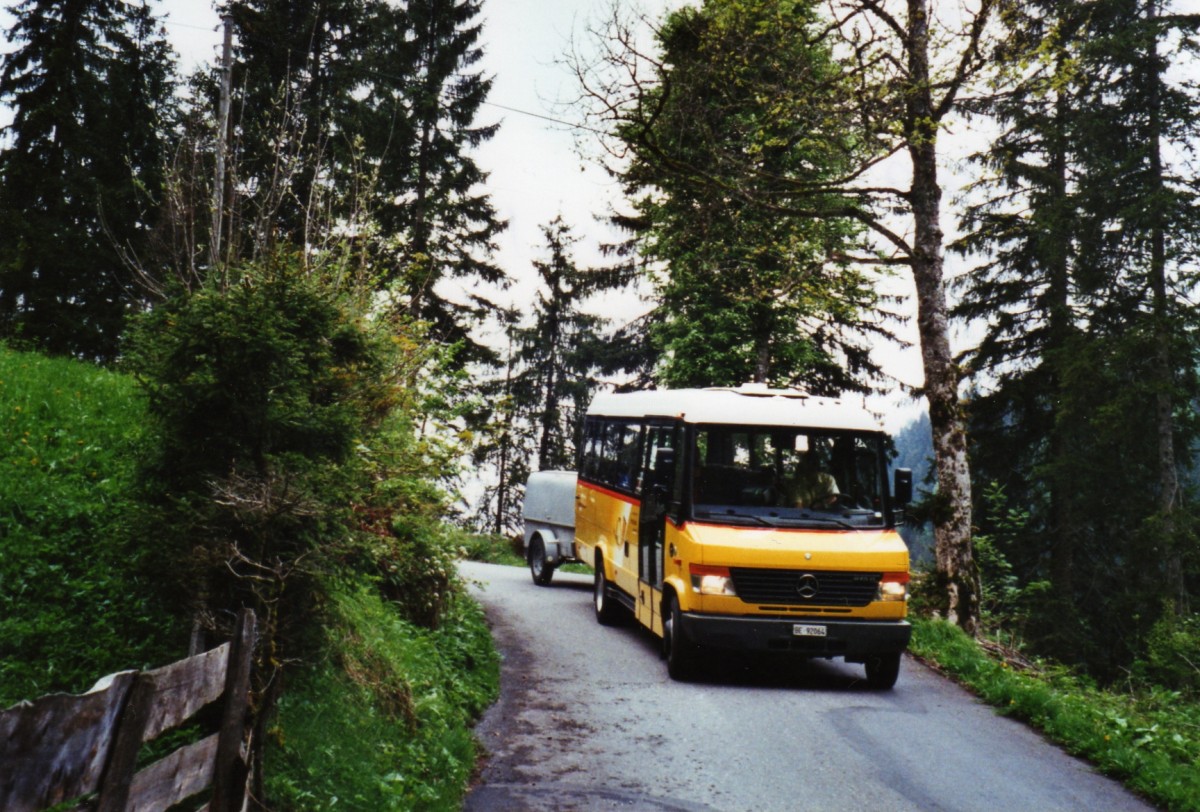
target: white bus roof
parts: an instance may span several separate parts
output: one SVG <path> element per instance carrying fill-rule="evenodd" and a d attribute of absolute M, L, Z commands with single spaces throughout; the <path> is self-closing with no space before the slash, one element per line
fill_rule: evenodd
<path fill-rule="evenodd" d="M 844 399 L 812 396 L 796 390 L 780 390 L 749 385 L 736 388 L 653 390 L 624 393 L 598 393 L 588 409 L 588 415 L 629 418 L 666 417 L 696 424 L 726 424 L 822 428 L 839 430 L 882 431 L 880 420 L 859 401 L 854 403 Z"/>

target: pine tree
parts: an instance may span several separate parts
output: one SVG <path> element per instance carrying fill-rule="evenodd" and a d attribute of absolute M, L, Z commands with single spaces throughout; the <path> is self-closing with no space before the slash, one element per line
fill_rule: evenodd
<path fill-rule="evenodd" d="M 1164 171 L 1161 145 L 1166 134 L 1184 135 L 1195 103 L 1162 81 L 1165 62 L 1156 59 L 1153 6 L 1121 3 L 1033 3 L 1009 14 L 999 58 L 1011 81 L 985 105 L 1005 131 L 978 160 L 991 171 L 974 191 L 988 198 L 968 212 L 965 248 L 987 258 L 967 279 L 959 315 L 988 321 L 988 334 L 969 356 L 972 369 L 987 381 L 987 393 L 972 402 L 973 457 L 985 482 L 1001 481 L 1010 497 L 1029 508 L 1031 520 L 1008 554 L 1025 584 L 1048 578 L 1054 589 L 1039 614 L 1053 619 L 1030 627 L 1032 642 L 1061 657 L 1086 662 L 1106 673 L 1129 661 L 1154 614 L 1144 610 L 1168 593 L 1176 602 L 1185 596 L 1178 546 L 1173 546 L 1178 474 L 1174 445 L 1187 436 L 1178 417 L 1194 391 L 1195 325 L 1179 302 L 1167 296 L 1167 273 L 1174 293 L 1185 297 L 1191 283 L 1177 272 L 1196 227 L 1194 197 Z M 1124 644 L 1096 646 L 1098 628 L 1116 635 Z M 1168 233 L 1177 235 L 1174 250 L 1167 250 Z"/>
<path fill-rule="evenodd" d="M 469 338 L 470 325 L 496 309 L 494 304 L 478 294 L 465 306 L 454 303 L 437 286 L 442 280 L 478 280 L 495 286 L 507 283 L 503 272 L 490 260 L 495 235 L 503 228 L 487 195 L 478 190 L 487 178 L 471 158 L 468 150 L 493 136 L 498 126 L 474 124 L 492 83 L 474 68 L 483 56 L 479 44 L 481 0 L 408 0 L 405 8 L 408 39 L 403 53 L 406 63 L 392 67 L 404 70 L 409 78 L 405 88 L 409 110 L 410 139 L 398 145 L 406 174 L 396 178 L 403 183 L 404 195 L 391 197 L 395 202 L 380 215 L 385 232 L 403 234 L 403 242 L 396 246 L 396 258 L 403 270 L 400 289 L 410 313 L 431 324 L 434 336 L 447 343 L 465 342 L 474 358 L 488 358 L 490 353 Z"/>
<path fill-rule="evenodd" d="M 1181 612 L 1187 611 L 1188 591 L 1184 569 L 1185 546 L 1195 542 L 1178 532 L 1186 524 L 1178 448 L 1185 447 L 1190 437 L 1180 419 L 1190 414 L 1196 393 L 1196 374 L 1200 325 L 1190 298 L 1196 287 L 1194 264 L 1199 253 L 1194 236 L 1200 232 L 1200 195 L 1189 167 L 1170 164 L 1170 155 L 1194 154 L 1195 122 L 1200 114 L 1200 90 L 1194 82 L 1172 80 L 1166 75 L 1172 63 L 1189 58 L 1199 45 L 1200 15 L 1173 15 L 1164 0 L 1110 0 L 1099 5 L 1084 57 L 1099 81 L 1092 100 L 1102 119 L 1085 159 L 1098 180 L 1088 200 L 1089 215 L 1104 224 L 1107 240 L 1097 262 L 1111 283 L 1095 319 L 1133 345 L 1146 361 L 1139 388 L 1144 402 L 1152 403 L 1151 445 L 1155 451 L 1150 491 L 1154 496 L 1153 540 L 1147 539 L 1153 555 L 1165 564 L 1161 577 L 1167 588 L 1165 597 Z M 1144 432 L 1145 405 L 1130 414 L 1133 423 Z"/>
<path fill-rule="evenodd" d="M 579 241 L 561 215 L 541 228 L 549 258 L 533 262 L 541 284 L 530 324 L 516 331 L 516 357 L 521 369 L 513 378 L 513 391 L 535 428 L 537 469 L 541 470 L 571 468 L 574 464 L 575 452 L 584 414 L 596 385 L 591 376 L 591 358 L 595 356 L 605 320 L 582 310 L 582 304 L 592 294 L 620 285 L 620 276 L 610 271 L 578 268 L 572 254 L 572 246 Z"/>
<path fill-rule="evenodd" d="M 606 320 L 583 311 L 584 302 L 593 295 L 621 287 L 627 280 L 626 268 L 579 268 L 573 256 L 573 248 L 579 241 L 561 215 L 542 227 L 547 258 L 534 261 L 540 285 L 526 324 L 521 325 L 517 311 L 509 311 L 509 349 L 506 375 L 491 386 L 492 412 L 491 428 L 476 456 L 477 461 L 489 461 L 498 471 L 498 483 L 488 491 L 488 499 L 495 509 L 488 523 L 497 533 L 516 527 L 518 496 L 531 470 L 573 469 L 582 431 L 583 417 L 598 384 L 593 374 L 609 356 L 609 341 L 603 335 Z"/>
<path fill-rule="evenodd" d="M 801 218 L 778 212 L 774 204 L 795 182 L 817 186 L 846 170 L 846 156 L 854 151 L 849 127 L 840 127 L 812 89 L 835 85 L 838 69 L 825 46 L 810 42 L 813 20 L 803 8 L 767 0 L 748 4 L 711 2 L 671 14 L 656 35 L 661 53 L 655 87 L 646 94 L 623 131 L 635 157 L 622 177 L 637 206 L 641 253 L 658 266 L 655 279 L 659 317 L 650 336 L 662 354 L 658 379 L 671 386 L 736 385 L 749 381 L 804 386 L 815 391 L 865 390 L 879 375 L 863 335 L 887 339 L 869 318 L 879 304 L 872 278 L 842 259 L 861 243 L 861 228 L 848 219 Z M 823 196 L 818 205 L 832 210 L 845 203 L 834 194 Z M 716 184 L 700 176 L 700 170 L 720 176 Z"/>
<path fill-rule="evenodd" d="M 241 184 L 261 188 L 282 183 L 283 190 L 254 203 L 245 226 L 251 232 L 297 243 L 318 244 L 328 235 L 313 232 L 312 210 L 333 211 L 321 222 L 354 225 L 371 256 L 380 287 L 390 292 L 400 309 L 430 324 L 431 335 L 444 345 L 463 344 L 466 360 L 492 357 L 490 352 L 471 337 L 471 327 L 496 307 L 480 293 L 464 305 L 452 300 L 438 283 L 475 279 L 494 286 L 506 283 L 504 273 L 490 261 L 494 237 L 503 227 L 481 185 L 487 180 L 469 151 L 493 135 L 497 126 L 474 124 L 491 82 L 473 69 L 482 53 L 478 45 L 480 4 L 474 0 L 412 0 L 396 5 L 375 0 L 337 0 L 332 3 L 239 0 L 229 6 L 238 25 L 240 48 L 235 86 L 244 88 L 238 101 Z"/>
<path fill-rule="evenodd" d="M 976 484 L 1001 480 L 1008 496 L 1025 504 L 1046 502 L 1022 535 L 1024 549 L 1003 551 L 1018 561 L 1037 565 L 1049 554 L 1051 580 L 1062 601 L 1055 611 L 1063 618 L 1075 617 L 1077 603 L 1072 599 L 1076 538 L 1083 526 L 1076 520 L 1070 461 L 1077 458 L 1078 424 L 1065 420 L 1060 412 L 1067 383 L 1064 368 L 1081 332 L 1074 310 L 1079 303 L 1078 281 L 1080 244 L 1087 237 L 1076 191 L 1081 181 L 1075 146 L 1086 127 L 1081 90 L 1071 77 L 1087 15 L 1076 3 L 1031 3 L 1006 15 L 1007 30 L 993 58 L 1002 88 L 976 107 L 1003 127 L 988 149 L 974 158 L 986 172 L 973 185 L 971 195 L 984 200 L 968 208 L 963 221 L 968 233 L 956 248 L 985 260 L 958 284 L 963 293 L 954 315 L 964 319 L 986 319 L 990 328 L 978 347 L 968 353 L 968 369 L 993 381 L 986 394 L 972 399 L 973 454 L 983 471 Z M 1073 649 L 1063 644 L 1060 655 Z"/>
<path fill-rule="evenodd" d="M 172 59 L 163 33 L 146 6 L 129 6 L 116 0 L 91 0 L 72 4 L 27 0 L 14 9 L 16 21 L 8 36 L 19 47 L 4 57 L 0 72 L 0 98 L 15 111 L 0 158 L 0 336 L 30 343 L 46 351 L 103 360 L 114 357 L 128 307 L 139 299 L 125 260 L 137 255 L 155 216 L 157 186 L 173 92 Z"/>
<path fill-rule="evenodd" d="M 232 84 L 234 89 L 235 157 L 230 187 L 248 190 L 232 200 L 233 222 L 224 260 L 271 252 L 273 242 L 314 247 L 330 238 L 324 231 L 339 222 L 361 228 L 363 222 L 354 207 L 366 204 L 363 194 L 342 198 L 343 190 L 358 190 L 373 183 L 364 161 L 380 158 L 388 132 L 379 133 L 380 121 L 387 128 L 401 106 L 394 91 L 401 81 L 383 73 L 385 54 L 395 47 L 401 16 L 385 4 L 363 0 L 293 3 L 280 0 L 238 0 L 227 7 L 238 35 Z M 208 88 L 215 107 L 216 86 Z"/>
<path fill-rule="evenodd" d="M 515 396 L 513 379 L 517 365 L 515 339 L 518 315 L 515 309 L 503 311 L 507 344 L 504 373 L 501 378 L 483 382 L 479 388 L 488 407 L 480 425 L 479 438 L 473 450 L 473 458 L 477 465 L 490 465 L 495 473 L 494 481 L 486 483 L 476 518 L 480 529 L 499 535 L 520 530 L 522 523 L 521 500 L 524 484 L 528 479 L 535 443 L 532 425 L 527 421 Z"/>

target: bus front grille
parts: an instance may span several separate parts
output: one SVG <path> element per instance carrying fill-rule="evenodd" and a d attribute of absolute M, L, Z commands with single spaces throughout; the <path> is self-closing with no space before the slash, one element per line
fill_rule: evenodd
<path fill-rule="evenodd" d="M 737 594 L 744 602 L 792 605 L 865 606 L 875 599 L 882 573 L 842 572 L 811 570 L 785 570 L 730 567 L 730 572 Z"/>

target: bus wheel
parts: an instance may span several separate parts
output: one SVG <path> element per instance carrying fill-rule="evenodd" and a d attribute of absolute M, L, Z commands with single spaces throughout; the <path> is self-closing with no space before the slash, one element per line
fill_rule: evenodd
<path fill-rule="evenodd" d="M 878 690 L 888 690 L 894 687 L 899 674 L 901 658 L 901 652 L 874 655 L 867 658 L 865 662 L 865 670 L 869 687 Z"/>
<path fill-rule="evenodd" d="M 602 557 L 597 553 L 595 560 L 594 601 L 596 619 L 600 624 L 608 626 L 615 625 L 618 621 L 619 607 L 608 593 L 609 587 L 604 572 L 604 562 Z"/>
<path fill-rule="evenodd" d="M 544 544 L 540 536 L 536 536 L 531 540 L 528 557 L 530 570 L 533 582 L 540 586 L 546 586 L 550 584 L 554 573 L 554 567 L 547 564 L 545 558 L 545 549 Z"/>
<path fill-rule="evenodd" d="M 667 664 L 668 675 L 675 681 L 688 681 L 694 676 L 698 659 L 698 653 L 695 645 L 684 639 L 682 634 L 681 615 L 677 598 L 673 594 L 669 601 L 669 607 L 664 620 L 663 629 L 664 633 L 663 646 Z"/>

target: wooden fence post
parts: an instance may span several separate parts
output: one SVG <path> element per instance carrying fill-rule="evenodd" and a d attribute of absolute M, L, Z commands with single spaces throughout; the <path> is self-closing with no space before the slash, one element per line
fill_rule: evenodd
<path fill-rule="evenodd" d="M 250 679 L 256 628 L 256 617 L 251 609 L 243 609 L 239 616 L 230 649 L 225 691 L 226 702 L 219 735 L 214 770 L 213 790 L 210 805 L 210 812 L 240 812 L 244 804 L 248 777 L 248 755 L 243 748 L 249 702 Z"/>
<path fill-rule="evenodd" d="M 109 761 L 101 781 L 97 812 L 124 812 L 127 806 L 130 789 L 135 772 L 137 756 L 143 741 L 150 710 L 156 690 L 153 678 L 146 673 L 139 673 L 135 679 L 122 713 L 115 739 L 110 749 Z"/>

